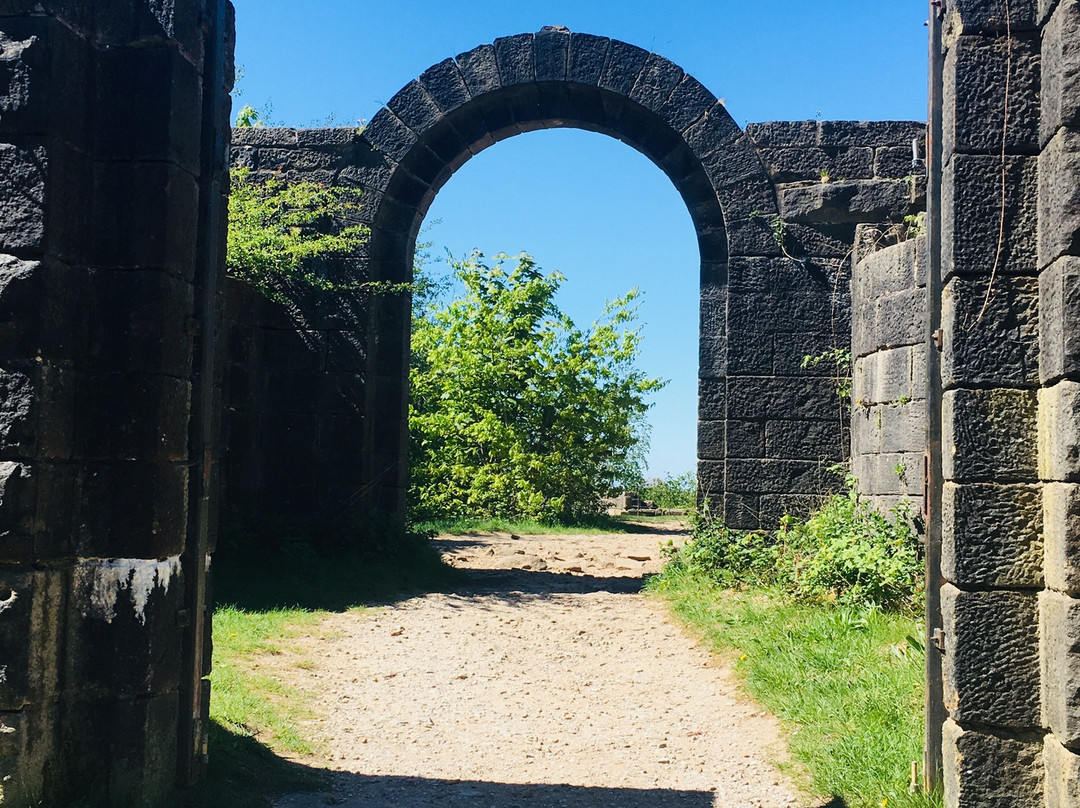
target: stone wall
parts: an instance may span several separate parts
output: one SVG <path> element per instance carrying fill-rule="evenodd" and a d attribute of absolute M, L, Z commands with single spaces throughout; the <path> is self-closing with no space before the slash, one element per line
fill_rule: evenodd
<path fill-rule="evenodd" d="M 856 257 L 852 282 L 852 366 L 851 467 L 861 493 L 885 514 L 905 502 L 913 516 L 922 514 L 923 463 L 926 446 L 926 239 L 922 236 L 882 248 L 879 243 L 889 236 L 876 227 L 861 228 L 857 242 L 863 246 Z"/>
<path fill-rule="evenodd" d="M 753 224 L 772 248 L 726 263 L 724 284 L 703 275 L 700 357 L 701 391 L 698 451 L 703 489 L 732 525 L 747 527 L 774 523 L 786 510 L 803 510 L 839 480 L 825 469 L 845 454 L 847 422 L 828 365 L 802 368 L 803 358 L 847 344 L 850 331 L 849 261 L 857 222 L 899 221 L 923 207 L 924 172 L 921 161 L 912 164 L 912 140 L 922 149 L 923 123 L 809 122 L 758 123 L 747 127 L 748 148 L 762 159 L 780 191 L 781 213 L 757 213 Z M 321 295 L 284 306 L 257 300 L 230 280 L 229 307 L 226 474 L 229 503 L 244 509 L 288 509 L 313 512 L 342 506 L 400 508 L 404 474 L 404 420 L 389 402 L 399 400 L 406 381 L 400 357 L 387 357 L 385 325 L 375 326 L 369 312 L 408 330 L 407 309 L 400 302 Z M 252 128 L 234 130 L 232 164 L 250 170 L 255 179 L 309 180 L 363 189 L 364 216 L 370 216 L 384 196 L 376 187 L 386 168 L 384 155 L 356 130 L 286 130 Z M 369 358 L 381 354 L 380 384 L 368 381 Z M 355 277 L 356 265 L 323 270 Z M 379 499 L 388 478 L 392 497 Z M 358 255 L 356 263 L 363 267 L 369 255 Z"/>
<path fill-rule="evenodd" d="M 357 291 L 324 291 L 301 288 L 279 289 L 286 302 L 275 302 L 247 284 L 229 278 L 226 283 L 225 472 L 227 504 L 246 512 L 330 515 L 344 509 L 369 510 L 375 506 L 367 458 L 380 415 L 366 383 L 368 345 L 380 337 L 369 332 L 369 296 Z M 242 128 L 233 130 L 232 165 L 250 170 L 253 180 L 306 181 L 351 188 L 373 154 L 354 128 L 311 130 Z M 367 279 L 362 255 L 322 260 L 316 269 L 321 277 L 342 285 Z M 361 195 L 361 218 L 374 201 Z"/>
<path fill-rule="evenodd" d="M 212 541 L 213 420 L 214 290 L 221 266 L 222 181 L 221 145 L 227 138 L 227 88 L 231 81 L 231 7 L 218 0 L 114 3 L 6 0 L 0 3 L 0 786 L 4 806 L 71 805 L 71 795 L 112 805 L 161 806 L 196 772 L 202 751 L 209 656 L 202 657 L 206 557 L 194 552 Z"/>
<path fill-rule="evenodd" d="M 1072 570 L 1080 561 L 1074 492 L 1080 480 L 1076 350 L 1077 319 L 1076 268 L 1080 252 L 1080 6 L 1075 0 L 998 2 L 950 1 L 942 22 L 943 80 L 936 92 L 942 106 L 940 220 L 940 288 L 931 280 L 930 312 L 942 329 L 940 393 L 931 393 L 931 425 L 940 418 L 940 431 L 929 438 L 941 442 L 940 506 L 933 512 L 941 531 L 944 706 L 948 714 L 943 726 L 946 803 L 950 806 L 1076 806 L 1080 765 L 1080 593 Z"/>

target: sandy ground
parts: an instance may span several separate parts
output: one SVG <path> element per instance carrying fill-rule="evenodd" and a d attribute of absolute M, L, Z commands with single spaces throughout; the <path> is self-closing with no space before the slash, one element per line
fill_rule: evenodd
<path fill-rule="evenodd" d="M 384 609 L 332 615 L 298 644 L 311 669 L 289 668 L 290 683 L 317 695 L 315 732 L 324 736 L 328 767 L 335 772 L 332 795 L 286 795 L 277 808 L 311 808 L 328 804 L 359 808 L 508 808 L 512 806 L 664 808 L 668 806 L 807 806 L 775 764 L 784 754 L 777 722 L 739 694 L 729 669 L 701 648 L 666 612 L 663 604 L 640 595 L 641 576 L 662 567 L 659 543 L 675 536 L 671 532 L 582 536 L 506 536 L 442 537 L 437 541 L 450 563 L 470 571 L 469 583 L 456 593 L 424 595 Z"/>

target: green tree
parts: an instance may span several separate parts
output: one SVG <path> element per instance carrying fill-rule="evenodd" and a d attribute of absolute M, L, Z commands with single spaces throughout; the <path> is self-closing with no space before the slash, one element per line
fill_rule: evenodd
<path fill-rule="evenodd" d="M 543 274 L 528 255 L 497 256 L 493 265 L 484 264 L 479 253 L 452 266 L 465 292 L 444 306 L 432 303 L 414 318 L 411 387 L 410 501 L 416 518 L 488 517 L 569 520 L 597 511 L 599 498 L 622 480 L 639 478 L 646 431 L 646 395 L 667 383 L 647 376 L 633 366 L 639 353 L 640 327 L 634 327 L 637 290 L 608 303 L 601 318 L 582 331 L 553 302 L 563 278 L 559 273 Z"/>

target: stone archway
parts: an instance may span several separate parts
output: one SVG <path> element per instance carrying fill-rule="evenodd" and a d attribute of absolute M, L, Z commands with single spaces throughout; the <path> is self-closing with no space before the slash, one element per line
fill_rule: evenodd
<path fill-rule="evenodd" d="M 777 374 L 777 355 L 786 349 L 771 343 L 765 351 L 752 321 L 782 292 L 792 292 L 792 275 L 822 304 L 813 319 L 820 331 L 830 284 L 817 284 L 811 267 L 786 260 L 771 223 L 779 221 L 776 188 L 755 146 L 713 94 L 683 70 L 662 57 L 619 41 L 549 26 L 538 33 L 504 37 L 436 65 L 405 86 L 371 122 L 363 137 L 377 153 L 359 179 L 372 202 L 369 271 L 374 280 L 409 281 L 416 235 L 434 196 L 463 163 L 500 140 L 539 128 L 574 127 L 610 135 L 639 150 L 667 174 L 686 203 L 696 231 L 701 257 L 699 443 L 699 475 L 702 487 L 733 525 L 754 526 L 783 511 L 793 497 L 810 495 L 828 486 L 817 447 L 769 452 L 758 408 L 783 410 L 785 419 L 817 421 L 833 392 L 817 378 L 787 384 L 783 378 L 807 376 L 797 367 L 806 346 L 794 346 L 781 361 L 789 375 Z M 400 513 L 404 505 L 409 311 L 399 303 L 383 301 L 373 306 L 368 361 L 369 418 L 365 479 L 380 481 L 375 507 Z M 734 322 L 728 319 L 731 289 L 744 304 Z M 746 347 L 754 343 L 761 352 L 756 364 L 745 362 Z"/>

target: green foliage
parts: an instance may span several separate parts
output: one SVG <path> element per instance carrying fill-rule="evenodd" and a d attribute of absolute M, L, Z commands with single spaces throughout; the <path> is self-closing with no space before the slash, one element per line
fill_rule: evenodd
<path fill-rule="evenodd" d="M 543 275 L 529 255 L 499 256 L 489 267 L 476 252 L 469 260 L 453 263 L 454 273 L 465 291 L 445 306 L 433 303 L 413 319 L 410 420 L 410 497 L 414 519 L 483 517 L 568 521 L 597 512 L 600 497 L 623 479 L 640 477 L 646 395 L 664 385 L 634 368 L 640 341 L 639 329 L 634 327 L 636 290 L 609 303 L 600 319 L 583 331 L 555 306 L 554 298 L 563 279 L 558 273 Z"/>
<path fill-rule="evenodd" d="M 836 395 L 845 402 L 850 398 L 852 391 L 852 379 L 851 372 L 852 356 L 849 348 L 833 348 L 816 355 L 805 355 L 801 363 L 802 368 L 815 368 L 823 363 L 834 368 L 832 377 L 836 385 Z"/>
<path fill-rule="evenodd" d="M 349 259 L 366 240 L 369 230 L 357 221 L 359 209 L 358 191 L 338 187 L 326 187 L 310 182 L 287 183 L 273 178 L 257 182 L 246 168 L 232 171 L 226 269 L 231 276 L 251 283 L 273 299 L 283 302 L 288 299 L 287 290 L 312 289 L 327 291 L 358 290 L 379 293 L 407 292 L 409 285 L 367 282 L 335 282 L 326 277 L 326 259 Z"/>
<path fill-rule="evenodd" d="M 677 616 L 697 630 L 712 647 L 734 658 L 734 668 L 753 698 L 783 721 L 796 773 L 810 792 L 837 798 L 829 803 L 857 808 L 934 808 L 941 805 L 940 796 L 908 793 L 910 764 L 922 759 L 924 664 L 921 617 L 860 606 L 829 606 L 795 601 L 773 588 L 754 588 L 736 592 L 725 590 L 712 577 L 679 565 L 669 565 L 662 575 L 649 579 L 648 589 L 666 598 Z"/>
<path fill-rule="evenodd" d="M 663 480 L 656 480 L 641 489 L 641 494 L 644 499 L 655 503 L 660 509 L 681 509 L 692 510 L 696 507 L 697 489 L 697 475 L 691 471 L 676 476 L 668 475 Z"/>
<path fill-rule="evenodd" d="M 855 493 L 849 480 L 849 492 L 831 497 L 804 522 L 784 516 L 777 531 L 743 531 L 731 529 L 706 515 L 697 521 L 692 540 L 680 549 L 671 548 L 672 564 L 727 586 L 742 584 L 776 586 L 800 600 L 916 611 L 921 608 L 924 579 L 924 565 L 918 540 L 905 508 L 896 508 L 891 519 L 882 515 Z"/>

